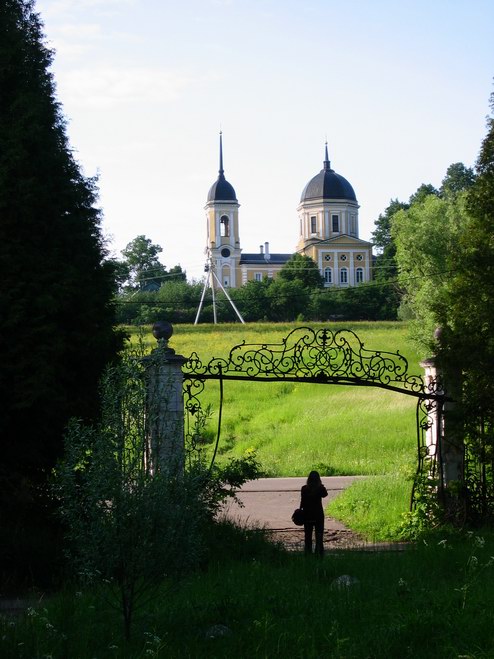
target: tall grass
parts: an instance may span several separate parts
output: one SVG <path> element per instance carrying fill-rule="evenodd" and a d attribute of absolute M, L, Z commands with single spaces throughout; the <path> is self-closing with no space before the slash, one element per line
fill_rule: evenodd
<path fill-rule="evenodd" d="M 284 657 L 310 659 L 324 657 L 364 659 L 415 657 L 435 659 L 463 657 L 485 659 L 494 655 L 493 538 L 472 536 L 461 538 L 437 538 L 408 551 L 375 553 L 343 552 L 328 555 L 322 560 L 262 551 L 244 555 L 240 562 L 233 557 L 238 544 L 230 537 L 231 559 L 221 552 L 221 561 L 211 565 L 208 571 L 191 576 L 178 590 L 163 589 L 161 594 L 136 621 L 136 631 L 129 644 L 123 642 L 118 618 L 102 599 L 89 592 L 76 593 L 68 591 L 48 601 L 18 620 L 0 619 L 0 655 L 4 658 L 76 657 L 80 659 L 115 657 L 123 658 L 166 657 L 170 659 L 252 657 Z M 348 585 L 338 585 L 345 574 Z"/>

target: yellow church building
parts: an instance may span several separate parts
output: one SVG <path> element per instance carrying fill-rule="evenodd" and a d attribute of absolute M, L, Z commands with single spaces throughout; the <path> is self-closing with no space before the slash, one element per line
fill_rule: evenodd
<path fill-rule="evenodd" d="M 359 238 L 358 202 L 353 187 L 346 179 L 331 168 L 326 143 L 323 169 L 310 180 L 303 189 L 299 205 L 297 209 L 299 218 L 299 234 L 296 250 L 299 254 L 308 255 L 315 261 L 324 280 L 325 287 L 349 287 L 370 281 L 372 274 L 372 244 Z M 242 253 L 239 230 L 239 205 L 234 188 L 226 179 L 224 173 L 222 135 L 220 135 L 219 175 L 209 191 L 205 208 L 207 219 L 207 245 L 208 265 L 224 288 L 237 288 L 252 280 L 274 277 L 293 254 L 271 253 L 268 243 L 262 244 L 258 253 Z"/>

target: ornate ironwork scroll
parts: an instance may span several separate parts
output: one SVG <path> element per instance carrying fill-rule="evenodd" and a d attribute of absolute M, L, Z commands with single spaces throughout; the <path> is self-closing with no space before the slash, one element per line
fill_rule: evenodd
<path fill-rule="evenodd" d="M 432 385 L 426 389 L 422 376 L 409 374 L 408 360 L 399 353 L 367 350 L 356 334 L 350 330 L 332 331 L 328 329 L 314 330 L 308 327 L 302 327 L 294 330 L 278 344 L 248 344 L 244 342 L 232 348 L 227 357 L 213 358 L 204 364 L 195 352 L 184 365 L 183 371 L 186 378 L 212 379 L 273 380 L 285 380 L 381 387 L 410 394 L 420 398 L 437 396 Z"/>

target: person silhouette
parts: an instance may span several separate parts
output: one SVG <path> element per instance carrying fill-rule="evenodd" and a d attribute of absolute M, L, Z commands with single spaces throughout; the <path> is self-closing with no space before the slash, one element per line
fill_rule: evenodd
<path fill-rule="evenodd" d="M 304 513 L 304 531 L 305 541 L 304 546 L 306 555 L 312 555 L 312 542 L 313 530 L 315 530 L 315 552 L 317 556 L 322 556 L 324 552 L 323 540 L 324 526 L 324 513 L 322 503 L 322 499 L 328 495 L 327 489 L 322 483 L 320 475 L 317 471 L 311 471 L 308 476 L 306 484 L 302 486 L 300 507 Z"/>

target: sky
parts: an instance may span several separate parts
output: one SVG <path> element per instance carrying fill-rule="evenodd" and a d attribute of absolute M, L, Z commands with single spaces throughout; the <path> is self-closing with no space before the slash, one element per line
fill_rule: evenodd
<path fill-rule="evenodd" d="M 85 176 L 98 175 L 104 232 L 111 254 L 121 259 L 121 250 L 141 233 L 164 249 L 160 257 L 167 269 L 180 264 L 190 279 L 200 279 L 204 274 L 206 235 L 205 205 L 209 188 L 217 179 L 219 163 L 219 133 L 222 129 L 225 176 L 235 189 L 240 206 L 240 239 L 243 252 L 255 252 L 268 240 L 271 252 L 293 252 L 299 235 L 297 208 L 304 185 L 322 169 L 326 139 L 332 168 L 351 182 L 359 202 L 360 238 L 370 241 L 375 222 L 393 198 L 405 202 L 423 182 L 439 187 L 449 165 L 458 162 L 474 166 L 484 136 L 494 73 L 494 2 L 488 0 L 37 0 L 36 7 L 44 24 L 47 45 L 55 50 L 53 71 L 71 145 Z"/>

